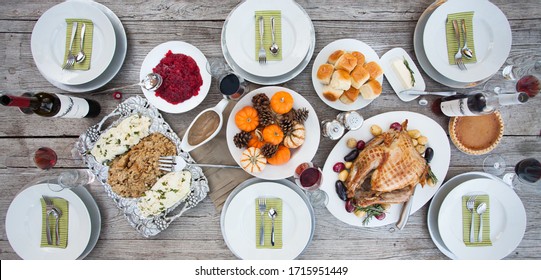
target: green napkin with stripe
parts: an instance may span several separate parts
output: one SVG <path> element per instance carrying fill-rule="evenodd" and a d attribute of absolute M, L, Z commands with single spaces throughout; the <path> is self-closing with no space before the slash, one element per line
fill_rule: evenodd
<path fill-rule="evenodd" d="M 281 61 L 283 49 L 282 48 L 282 39 L 281 16 L 281 10 L 270 10 L 268 11 L 255 11 L 255 55 L 254 57 L 257 62 L 259 59 L 260 38 L 259 27 L 259 17 L 262 16 L 264 20 L 264 25 L 263 48 L 265 49 L 267 61 Z M 274 17 L 275 23 L 275 41 L 279 48 L 277 55 L 273 55 L 270 51 L 270 47 L 272 43 L 271 17 Z"/>
<path fill-rule="evenodd" d="M 282 241 L 282 218 L 283 214 L 282 207 L 282 200 L 279 198 L 266 198 L 266 211 L 264 215 L 264 244 L 262 247 L 259 243 L 260 239 L 260 232 L 261 214 L 259 210 L 259 198 L 255 198 L 255 204 L 256 230 L 256 249 L 281 249 L 283 244 Z M 268 212 L 272 207 L 277 211 L 277 215 L 275 219 L 275 244 L 276 245 L 272 246 L 271 241 L 272 223 L 272 219 L 269 217 Z"/>
<path fill-rule="evenodd" d="M 54 216 L 51 214 L 49 217 L 49 222 L 51 234 L 52 241 L 52 245 L 47 244 L 46 221 L 46 206 L 45 201 L 41 197 L 42 215 L 42 223 L 41 242 L 40 247 L 47 247 L 60 248 L 64 249 L 67 247 L 68 231 L 69 212 L 69 208 L 68 201 L 64 199 L 60 198 L 50 198 L 55 207 L 59 209 L 63 212 L 59 220 L 59 234 L 60 238 L 59 245 L 55 245 L 56 243 L 56 238 L 55 231 L 56 225 Z"/>
<path fill-rule="evenodd" d="M 449 64 L 455 65 L 455 59 L 454 57 L 457 52 L 459 46 L 457 43 L 456 37 L 453 26 L 453 20 L 457 20 L 457 23 L 460 36 L 460 48 L 462 48 L 464 44 L 462 28 L 461 24 L 461 20 L 465 21 L 467 37 L 468 48 L 472 50 L 474 56 L 470 59 L 466 59 L 463 55 L 463 63 L 466 64 L 477 63 L 473 32 L 473 18 L 474 12 L 472 11 L 470 12 L 463 12 L 451 14 L 447 15 L 446 30 L 446 38 Z"/>
<path fill-rule="evenodd" d="M 85 29 L 85 33 L 83 45 L 83 49 L 86 57 L 83 61 L 79 63 L 75 63 L 72 69 L 77 70 L 89 70 L 90 66 L 91 58 L 92 54 L 93 34 L 93 23 L 91 20 L 83 19 L 77 19 L 69 18 L 65 20 L 67 24 L 66 35 L 66 43 L 65 47 L 64 64 L 66 61 L 68 56 L 70 43 L 72 32 L 74 22 L 77 22 L 77 29 L 73 43 L 72 50 L 73 56 L 80 52 L 81 31 L 83 23 L 86 25 Z"/>
<path fill-rule="evenodd" d="M 466 208 L 466 203 L 471 196 L 462 196 L 462 209 L 463 231 L 463 240 L 466 246 L 471 247 L 488 246 L 492 246 L 492 243 L 490 239 L 490 201 L 488 195 L 478 195 L 475 200 L 474 210 L 474 243 L 470 243 L 471 212 Z M 484 201 L 487 205 L 486 211 L 482 214 L 483 224 L 483 230 L 482 234 L 483 240 L 482 242 L 477 242 L 478 238 L 479 229 L 480 221 L 479 216 L 476 211 L 477 207 Z"/>

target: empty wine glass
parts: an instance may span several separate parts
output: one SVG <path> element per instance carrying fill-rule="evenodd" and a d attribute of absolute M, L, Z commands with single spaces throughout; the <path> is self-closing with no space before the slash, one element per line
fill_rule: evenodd
<path fill-rule="evenodd" d="M 90 184 L 95 181 L 95 176 L 87 168 L 82 170 L 66 170 L 61 172 L 56 179 L 57 184 L 49 184 L 49 188 L 54 191 L 61 191 L 65 189 L 69 189 L 77 187 L 83 187 Z"/>
<path fill-rule="evenodd" d="M 310 162 L 300 164 L 296 169 L 295 168 L 294 177 L 296 184 L 305 190 L 308 196 L 311 203 L 314 207 L 324 207 L 328 202 L 328 195 L 318 187 L 322 186 L 321 185 L 322 179 L 322 173 L 321 169 L 312 163 Z"/>
<path fill-rule="evenodd" d="M 538 192 L 541 191 L 541 162 L 534 158 L 527 158 L 522 160 L 515 165 L 514 173 L 509 173 L 503 176 L 503 181 L 510 185 L 517 191 L 521 191 L 525 187 L 533 187 L 533 190 Z"/>
<path fill-rule="evenodd" d="M 506 167 L 506 163 L 503 157 L 497 154 L 491 154 L 484 159 L 483 164 L 483 170 L 488 173 L 493 175 L 498 176 L 504 173 Z"/>

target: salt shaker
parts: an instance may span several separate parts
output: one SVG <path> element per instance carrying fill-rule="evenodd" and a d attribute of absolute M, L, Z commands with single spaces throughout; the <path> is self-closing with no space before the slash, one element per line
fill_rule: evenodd
<path fill-rule="evenodd" d="M 363 124 L 364 123 L 364 119 L 358 112 L 353 110 L 354 111 L 341 112 L 343 113 L 338 114 L 336 119 L 341 123 L 342 123 L 345 128 L 349 130 L 356 130 L 360 128 Z"/>
<path fill-rule="evenodd" d="M 334 120 L 326 120 L 322 121 L 322 135 L 327 138 L 331 140 L 338 140 L 344 134 L 345 128 L 343 124 L 337 120 L 336 119 Z"/>

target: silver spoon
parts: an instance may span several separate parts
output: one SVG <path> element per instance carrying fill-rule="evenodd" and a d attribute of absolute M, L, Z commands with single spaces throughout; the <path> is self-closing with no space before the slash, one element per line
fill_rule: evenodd
<path fill-rule="evenodd" d="M 275 228 L 274 224 L 275 222 L 275 218 L 276 218 L 278 214 L 276 210 L 273 208 L 271 208 L 268 212 L 268 216 L 270 217 L 272 221 L 271 236 L 271 245 L 274 246 L 275 244 Z"/>
<path fill-rule="evenodd" d="M 273 56 L 275 56 L 278 54 L 279 50 L 279 48 L 275 41 L 275 21 L 274 17 L 271 17 L 271 26 L 272 44 L 269 49 Z"/>
<path fill-rule="evenodd" d="M 81 36 L 80 45 L 80 51 L 76 56 L 76 61 L 77 63 L 81 63 L 85 58 L 86 57 L 84 51 L 83 53 L 83 48 L 85 32 L 86 26 L 84 22 L 82 25 L 81 32 L 80 38 Z"/>
<path fill-rule="evenodd" d="M 465 20 L 463 19 L 462 18 L 461 23 L 462 31 L 464 39 L 464 45 L 462 49 L 462 54 L 468 59 L 472 59 L 473 57 L 473 51 L 467 47 L 467 33 L 466 29 Z"/>
<path fill-rule="evenodd" d="M 162 77 L 159 74 L 155 73 L 150 73 L 145 76 L 145 78 L 138 84 L 142 87 L 147 90 L 154 90 L 158 89 L 161 85 L 163 81 Z"/>
<path fill-rule="evenodd" d="M 483 221 L 482 216 L 484 212 L 485 212 L 487 208 L 487 204 L 483 202 L 484 203 L 479 204 L 476 211 L 479 216 L 480 220 L 479 230 L 478 237 L 478 242 L 482 242 L 483 241 L 482 237 Z"/>

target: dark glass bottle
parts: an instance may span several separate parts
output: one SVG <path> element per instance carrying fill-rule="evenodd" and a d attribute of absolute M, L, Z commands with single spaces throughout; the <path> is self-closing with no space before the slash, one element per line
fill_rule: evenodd
<path fill-rule="evenodd" d="M 73 97 L 57 94 L 40 92 L 29 97 L 25 96 L 1 95 L 0 98 L 0 104 L 7 106 L 11 106 L 29 109 L 35 114 L 46 117 L 80 118 L 89 118 L 98 116 L 101 110 L 101 107 L 98 102 L 84 98 Z"/>
<path fill-rule="evenodd" d="M 523 93 L 507 94 L 493 95 L 486 92 L 474 92 L 476 93 L 466 95 L 464 94 L 460 94 L 453 96 L 442 98 L 439 108 L 444 115 L 452 117 L 455 116 L 472 116 L 489 114 L 503 106 L 525 103 L 529 98 L 527 94 Z M 437 110 L 434 110 L 437 114 Z"/>

